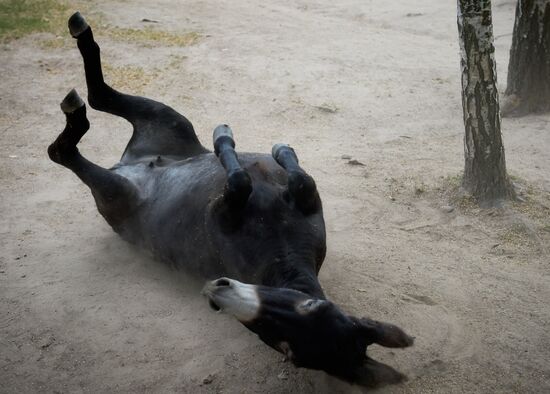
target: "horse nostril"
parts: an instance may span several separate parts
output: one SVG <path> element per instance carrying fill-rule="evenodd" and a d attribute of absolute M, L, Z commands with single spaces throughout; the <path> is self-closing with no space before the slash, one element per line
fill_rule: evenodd
<path fill-rule="evenodd" d="M 218 287 L 229 287 L 231 285 L 230 281 L 224 278 L 220 279 L 219 279 L 213 284 Z"/>

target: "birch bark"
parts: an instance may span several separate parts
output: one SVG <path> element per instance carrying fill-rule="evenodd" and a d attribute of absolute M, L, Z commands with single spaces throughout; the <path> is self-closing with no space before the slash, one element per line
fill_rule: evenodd
<path fill-rule="evenodd" d="M 550 111 L 550 0 L 518 0 L 508 69 L 507 89 L 502 112 L 504 116 L 520 116 L 530 113 L 537 113 Z"/>
<path fill-rule="evenodd" d="M 458 25 L 461 54 L 462 98 L 465 133 L 464 143 L 465 151 L 465 168 L 463 182 L 463 187 L 483 205 L 493 205 L 501 200 L 513 197 L 514 193 L 506 172 L 505 155 L 501 135 L 498 93 L 496 81 L 496 66 L 494 55 L 491 10 L 491 0 L 458 0 Z"/>

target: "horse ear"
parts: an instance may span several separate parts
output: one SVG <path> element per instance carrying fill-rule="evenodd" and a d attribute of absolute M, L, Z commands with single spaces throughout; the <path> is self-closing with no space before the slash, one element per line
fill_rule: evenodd
<path fill-rule="evenodd" d="M 403 348 L 412 346 L 414 342 L 414 338 L 405 333 L 402 329 L 392 324 L 373 320 L 366 318 L 355 319 L 355 320 L 364 336 L 365 336 L 370 344 L 375 343 L 385 347 L 394 348 Z"/>
<path fill-rule="evenodd" d="M 355 371 L 355 376 L 353 380 L 353 383 L 366 387 L 375 388 L 387 385 L 400 383 L 407 380 L 407 376 L 387 365 L 379 362 L 368 357 L 367 356 L 364 364 Z"/>

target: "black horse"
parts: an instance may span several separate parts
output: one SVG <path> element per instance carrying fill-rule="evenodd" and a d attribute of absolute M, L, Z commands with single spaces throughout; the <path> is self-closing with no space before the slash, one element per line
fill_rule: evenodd
<path fill-rule="evenodd" d="M 278 144 L 273 147 L 272 154 L 244 153 L 237 155 L 231 129 L 225 124 L 214 130 L 214 154 L 201 145 L 190 122 L 170 107 L 150 99 L 123 94 L 109 87 L 103 80 L 99 47 L 94 40 L 91 28 L 77 12 L 69 20 L 69 31 L 76 40 L 84 61 L 89 103 L 92 108 L 123 117 L 133 125 L 133 134 L 119 163 L 110 169 L 102 168 L 84 158 L 76 146 L 89 127 L 85 104 L 73 89 L 60 104 L 66 116 L 66 127 L 48 150 L 51 159 L 73 171 L 91 190 L 99 211 L 116 232 L 130 242 L 145 246 L 158 258 L 210 280 L 203 291 L 213 309 L 230 313 L 268 345 L 287 356 L 296 366 L 322 370 L 351 382 L 367 385 L 399 382 L 405 377 L 390 367 L 373 360 L 366 355 L 366 347 L 374 343 L 388 347 L 409 347 L 414 340 L 394 325 L 348 315 L 326 298 L 317 277 L 326 253 L 326 236 L 321 202 L 314 180 L 299 166 L 296 154 L 288 145 Z"/>

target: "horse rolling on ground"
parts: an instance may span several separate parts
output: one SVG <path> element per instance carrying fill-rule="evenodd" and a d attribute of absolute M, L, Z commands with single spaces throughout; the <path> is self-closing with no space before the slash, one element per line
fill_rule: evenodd
<path fill-rule="evenodd" d="M 110 169 L 102 168 L 83 157 L 76 146 L 89 128 L 85 105 L 74 89 L 62 100 L 61 107 L 66 117 L 66 127 L 48 150 L 51 160 L 73 171 L 91 190 L 99 211 L 113 229 L 129 242 L 144 246 L 160 259 L 209 280 L 202 291 L 213 309 L 231 314 L 269 346 L 282 353 L 297 366 L 321 370 L 349 382 L 369 386 L 402 381 L 405 377 L 394 369 L 367 357 L 366 348 L 373 343 L 392 348 L 403 348 L 413 345 L 413 339 L 395 325 L 348 315 L 325 297 L 317 277 L 326 253 L 326 236 L 321 202 L 314 180 L 300 167 L 294 150 L 287 145 L 276 144 L 271 155 L 256 153 L 236 153 L 232 132 L 226 124 L 214 129 L 214 154 L 201 145 L 189 120 L 164 104 L 145 98 L 123 94 L 108 86 L 103 79 L 99 49 L 90 27 L 78 12 L 69 19 L 69 31 L 76 40 L 83 59 L 90 107 L 124 118 L 133 125 L 133 134 L 119 162 Z"/>

